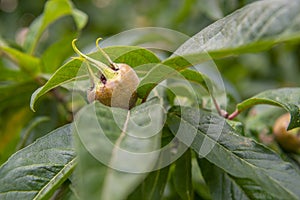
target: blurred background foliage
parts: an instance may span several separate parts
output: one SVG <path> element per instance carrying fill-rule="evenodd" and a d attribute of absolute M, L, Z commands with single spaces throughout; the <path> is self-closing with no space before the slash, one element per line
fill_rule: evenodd
<path fill-rule="evenodd" d="M 124 31 L 136 28 L 149 27 L 162 27 L 178 31 L 191 37 L 207 26 L 255 0 L 184 0 L 180 1 L 164 0 L 73 0 L 74 7 L 86 13 L 88 17 L 87 23 L 82 29 L 77 27 L 73 17 L 69 15 L 61 18 L 47 28 L 38 42 L 37 48 L 30 54 L 24 46 L 25 35 L 32 23 L 42 14 L 47 0 L 36 1 L 30 0 L 0 0 L 0 165 L 6 161 L 14 152 L 30 144 L 38 138 L 57 128 L 73 120 L 73 112 L 71 104 L 72 94 L 63 88 L 57 88 L 42 97 L 36 105 L 36 112 L 32 112 L 29 106 L 32 93 L 44 84 L 53 73 L 74 54 L 71 44 L 72 39 L 80 37 L 79 45 L 81 49 L 90 45 L 99 37 L 106 38 Z M 300 45 L 296 43 L 285 43 L 276 45 L 270 50 L 258 53 L 251 53 L 214 60 L 226 84 L 229 98 L 228 113 L 233 112 L 237 103 L 262 91 L 269 89 L 283 87 L 300 87 Z M 269 146 L 278 152 L 282 152 L 271 136 L 273 121 L 283 113 L 282 109 L 266 106 L 260 106 L 243 113 L 238 118 L 242 123 L 231 121 L 235 127 L 242 129 L 241 133 L 253 138 Z M 40 71 L 36 72 L 27 71 L 22 65 L 1 51 L 1 45 L 10 47 L 40 60 Z M 193 184 L 197 184 L 194 188 L 201 189 L 196 193 L 204 199 L 211 199 L 207 189 L 200 190 L 206 186 L 197 164 L 193 162 Z M 174 191 L 173 183 L 168 183 L 165 193 L 166 199 L 174 199 L 179 198 Z M 177 41 L 178 45 L 183 41 Z"/>
<path fill-rule="evenodd" d="M 76 7 L 86 13 L 89 17 L 89 21 L 82 34 L 84 38 L 88 38 L 92 41 L 100 35 L 103 37 L 108 36 L 130 29 L 140 27 L 149 27 L 149 26 L 170 28 L 181 32 L 191 36 L 200 31 L 200 30 L 214 21 L 223 17 L 246 4 L 253 2 L 254 0 L 187 0 L 180 1 L 164 0 L 155 0 L 151 1 L 143 0 L 138 1 L 136 0 L 74 0 L 73 2 Z M 0 22 L 1 28 L 0 32 L 2 37 L 6 39 L 15 40 L 16 36 L 23 27 L 28 27 L 33 20 L 42 12 L 46 0 L 34 1 L 35 2 L 16 0 L 1 0 L 0 7 Z"/>
<path fill-rule="evenodd" d="M 0 164 L 4 162 L 16 149 L 21 148 L 31 143 L 37 138 L 50 131 L 72 120 L 72 111 L 67 104 L 71 97 L 64 89 L 56 89 L 41 99 L 36 108 L 37 112 L 33 113 L 29 108 L 31 94 L 44 83 L 47 78 L 52 73 L 73 54 L 70 43 L 71 38 L 79 37 L 74 21 L 70 16 L 66 16 L 52 24 L 43 35 L 34 56 L 43 57 L 46 49 L 56 41 L 66 38 L 60 45 L 65 45 L 66 50 L 58 60 L 53 60 L 55 67 L 38 77 L 32 78 L 6 57 L 0 54 Z M 97 37 L 107 37 L 130 29 L 142 27 L 162 27 L 176 30 L 187 35 L 192 36 L 213 22 L 254 1 L 255 0 L 189 0 L 178 1 L 166 0 L 85 0 L 73 0 L 74 6 L 88 15 L 87 25 L 80 32 L 80 46 L 86 46 L 93 43 Z M 280 44 L 266 52 L 249 54 L 221 59 L 215 61 L 227 84 L 228 89 L 232 90 L 237 102 L 264 90 L 272 88 L 300 85 L 300 46 L 296 44 Z M 21 51 L 26 31 L 32 22 L 44 11 L 45 0 L 34 1 L 16 0 L 0 0 L 0 44 L 5 43 Z"/>

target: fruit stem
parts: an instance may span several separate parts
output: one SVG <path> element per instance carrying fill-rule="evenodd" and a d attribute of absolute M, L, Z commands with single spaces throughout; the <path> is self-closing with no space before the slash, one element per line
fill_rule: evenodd
<path fill-rule="evenodd" d="M 211 97 L 213 101 L 215 107 L 219 115 L 225 118 L 228 118 L 228 114 L 229 115 L 225 110 L 221 109 L 218 103 L 213 95 L 211 93 Z"/>
<path fill-rule="evenodd" d="M 91 58 L 84 54 L 77 48 L 75 42 L 76 44 L 77 39 L 74 39 L 72 42 L 72 46 L 74 51 L 82 58 L 87 61 L 88 61 L 94 65 L 95 66 L 96 66 L 99 71 L 104 75 L 106 79 L 112 79 L 116 76 L 117 72 L 112 69 L 101 62 L 92 58 Z"/>
<path fill-rule="evenodd" d="M 240 112 L 237 108 L 233 113 L 228 116 L 229 121 L 230 120 L 234 120 L 233 119 L 240 114 Z"/>
<path fill-rule="evenodd" d="M 109 62 L 111 67 L 116 70 L 118 69 L 118 67 L 110 58 L 106 53 L 99 45 L 99 41 L 103 39 L 102 38 L 98 38 L 96 41 L 96 45 L 98 49 L 104 56 L 108 61 Z"/>

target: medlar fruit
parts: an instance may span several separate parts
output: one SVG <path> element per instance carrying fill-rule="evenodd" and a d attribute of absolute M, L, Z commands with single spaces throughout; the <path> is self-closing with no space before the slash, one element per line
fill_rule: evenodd
<path fill-rule="evenodd" d="M 110 65 L 108 66 L 101 62 L 90 57 L 89 57 L 78 50 L 75 44 L 76 40 L 77 39 L 73 40 L 72 45 L 75 52 L 79 55 L 82 60 L 88 62 L 88 70 L 92 86 L 87 92 L 87 98 L 89 102 L 93 102 L 95 100 L 99 101 L 105 105 L 113 107 L 118 107 L 128 109 L 132 108 L 135 104 L 137 100 L 137 96 L 136 89 L 140 82 L 138 77 L 135 71 L 128 65 L 124 63 L 116 63 L 112 62 L 108 55 L 97 45 L 100 38 L 96 41 L 96 45 L 101 52 L 106 58 L 109 61 Z M 90 68 L 89 64 L 95 66 L 99 71 L 97 77 L 94 73 Z"/>
<path fill-rule="evenodd" d="M 290 122 L 290 115 L 288 112 L 277 119 L 273 127 L 273 131 L 275 138 L 275 139 L 278 143 L 284 150 L 289 152 L 300 153 L 300 126 L 299 128 L 295 128 L 291 130 L 287 131 L 287 128 Z"/>

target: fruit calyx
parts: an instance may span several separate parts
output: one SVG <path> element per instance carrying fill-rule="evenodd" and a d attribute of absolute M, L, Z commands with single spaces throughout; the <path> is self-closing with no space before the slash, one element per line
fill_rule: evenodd
<path fill-rule="evenodd" d="M 109 67 L 103 63 L 88 56 L 84 54 L 77 48 L 75 42 L 76 44 L 77 39 L 74 39 L 72 42 L 72 46 L 75 52 L 80 56 L 79 59 L 83 61 L 87 61 L 95 66 L 101 73 L 105 78 L 106 79 L 112 79 L 116 77 L 118 75 L 117 70 L 118 69 L 113 69 Z M 103 54 L 104 51 L 101 49 Z M 110 58 L 109 61 L 111 61 Z M 106 55 L 105 53 L 104 55 Z"/>

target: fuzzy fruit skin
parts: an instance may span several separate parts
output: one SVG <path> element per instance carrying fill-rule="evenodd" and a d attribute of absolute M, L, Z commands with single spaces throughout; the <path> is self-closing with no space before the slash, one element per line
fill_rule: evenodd
<path fill-rule="evenodd" d="M 132 108 L 135 104 L 137 100 L 137 95 L 136 90 L 139 83 L 139 79 L 136 73 L 129 65 L 121 63 L 115 63 L 119 68 L 117 76 L 112 79 L 107 79 L 105 83 L 100 82 L 95 84 L 93 88 L 87 91 L 87 98 L 89 102 L 94 102 L 92 101 L 97 100 L 105 105 L 113 107 L 118 107 L 126 109 Z"/>
<path fill-rule="evenodd" d="M 287 131 L 287 128 L 289 124 L 290 120 L 290 115 L 288 112 L 277 119 L 273 127 L 273 131 L 275 138 L 275 139 L 283 149 L 289 152 L 300 153 L 300 128 L 297 128 Z"/>

